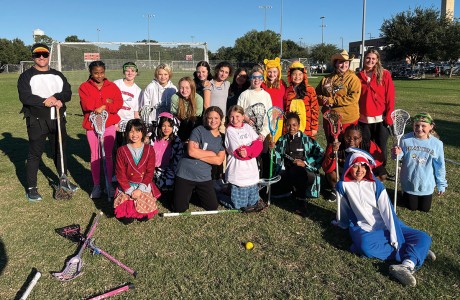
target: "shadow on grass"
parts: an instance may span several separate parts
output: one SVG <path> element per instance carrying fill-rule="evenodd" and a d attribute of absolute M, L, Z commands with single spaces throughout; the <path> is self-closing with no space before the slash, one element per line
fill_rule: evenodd
<path fill-rule="evenodd" d="M 7 256 L 5 247 L 3 242 L 0 238 L 0 276 L 2 275 L 3 271 L 7 264 L 8 260 L 8 256 Z"/>
<path fill-rule="evenodd" d="M 456 122 L 440 120 L 435 120 L 436 126 L 435 130 L 437 131 L 440 136 L 441 141 L 446 145 L 449 145 L 455 147 L 460 147 L 460 139 L 458 138 L 459 134 L 458 133 L 458 129 L 460 126 L 460 122 Z"/>

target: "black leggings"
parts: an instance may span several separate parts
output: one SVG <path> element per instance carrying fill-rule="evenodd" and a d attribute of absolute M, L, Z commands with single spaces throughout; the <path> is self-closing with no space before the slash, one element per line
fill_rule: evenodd
<path fill-rule="evenodd" d="M 174 211 L 179 212 L 185 212 L 189 207 L 190 200 L 192 196 L 192 192 L 195 191 L 200 201 L 201 206 L 206 210 L 217 210 L 218 204 L 216 194 L 213 185 L 213 181 L 211 180 L 203 182 L 197 182 L 184 179 L 180 177 L 175 177 L 175 184 L 173 194 L 173 207 Z"/>
<path fill-rule="evenodd" d="M 407 203 L 407 207 L 411 210 L 413 211 L 418 210 L 422 211 L 427 212 L 430 210 L 432 202 L 432 194 L 428 195 L 419 196 L 410 194 L 404 192 L 403 194 L 403 198 Z"/>

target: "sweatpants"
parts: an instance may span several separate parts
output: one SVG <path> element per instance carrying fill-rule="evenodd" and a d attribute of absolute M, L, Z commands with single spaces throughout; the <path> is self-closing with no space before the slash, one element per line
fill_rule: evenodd
<path fill-rule="evenodd" d="M 90 147 L 91 153 L 91 171 L 94 185 L 100 185 L 100 167 L 102 155 L 100 154 L 99 147 L 99 140 L 98 136 L 94 130 L 87 130 L 87 137 L 88 143 Z M 106 161 L 107 170 L 108 182 L 110 182 L 113 174 L 113 164 L 112 153 L 115 141 L 115 126 L 113 125 L 106 128 L 104 132 L 104 146 Z"/>
<path fill-rule="evenodd" d="M 176 176 L 174 189 L 173 194 L 173 207 L 174 211 L 179 212 L 185 212 L 189 207 L 190 200 L 194 189 L 200 201 L 201 206 L 206 210 L 216 210 L 218 206 L 218 203 L 212 180 L 202 182 L 198 182 L 192 181 L 185 179 Z"/>
<path fill-rule="evenodd" d="M 28 154 L 26 166 L 26 174 L 28 185 L 28 187 L 37 187 L 37 175 L 41 158 L 44 151 L 46 138 L 48 138 L 51 147 L 54 163 L 58 174 L 61 174 L 61 168 L 57 126 L 57 120 L 45 120 L 34 117 L 27 117 L 26 120 L 27 130 L 29 142 L 28 146 Z M 61 130 L 62 136 L 63 152 L 66 153 L 66 143 L 65 143 L 67 135 L 66 128 L 66 120 L 63 116 L 61 119 Z M 67 160 L 65 155 L 63 156 L 64 168 L 64 173 L 67 174 Z"/>
<path fill-rule="evenodd" d="M 401 262 L 407 259 L 411 260 L 416 266 L 417 269 L 422 265 L 426 257 L 432 241 L 431 237 L 426 233 L 401 224 L 400 227 L 405 241 L 400 241 L 399 249 L 397 250 L 391 245 L 390 238 L 390 234 L 388 230 L 377 230 L 369 232 L 365 231 L 358 226 L 351 226 L 349 230 L 353 243 L 351 247 L 351 252 L 371 258 L 377 258 L 383 260 L 393 260 Z"/>

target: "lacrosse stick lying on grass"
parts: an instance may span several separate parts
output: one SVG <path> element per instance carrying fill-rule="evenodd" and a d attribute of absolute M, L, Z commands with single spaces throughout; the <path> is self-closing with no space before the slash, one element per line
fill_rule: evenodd
<path fill-rule="evenodd" d="M 331 110 L 329 110 L 323 114 L 324 119 L 328 122 L 329 130 L 332 135 L 334 139 L 335 144 L 336 143 L 338 142 L 338 138 L 340 134 L 342 129 L 341 116 L 337 111 Z M 336 181 L 338 182 L 340 178 L 339 173 L 338 155 L 338 151 L 334 151 L 336 170 Z M 337 192 L 336 191 L 337 213 L 337 222 L 340 222 L 341 217 L 340 214 L 340 198 Z"/>
<path fill-rule="evenodd" d="M 122 268 L 135 277 L 137 276 L 137 271 L 135 271 L 125 265 L 106 252 L 100 248 L 96 247 L 94 243 L 94 239 L 89 239 L 88 248 L 90 248 L 92 251 L 93 255 L 101 254 L 109 260 L 111 261 Z"/>
<path fill-rule="evenodd" d="M 83 263 L 81 256 L 84 249 L 89 245 L 90 239 L 94 232 L 99 220 L 103 213 L 101 211 L 94 219 L 93 223 L 87 235 L 83 238 L 81 247 L 77 254 L 69 259 L 66 264 L 63 270 L 59 272 L 52 273 L 53 276 L 62 281 L 69 281 L 74 279 L 82 274 L 81 270 Z"/>
<path fill-rule="evenodd" d="M 239 213 L 244 212 L 243 210 L 235 209 L 228 209 L 226 210 L 222 210 L 200 211 L 191 212 L 171 213 L 159 213 L 160 218 L 161 217 L 166 217 L 185 216 L 201 215 L 222 214 Z M 268 186 L 279 181 L 281 178 L 280 174 L 279 175 L 269 179 L 260 179 L 258 184 L 260 185 L 258 186 Z"/>
<path fill-rule="evenodd" d="M 26 300 L 37 283 L 40 278 L 42 274 L 37 270 L 36 271 L 34 276 L 28 285 L 26 289 L 22 295 L 19 300 Z"/>
<path fill-rule="evenodd" d="M 104 136 L 106 121 L 108 117 L 108 112 L 104 110 L 99 114 L 93 112 L 90 114 L 89 119 L 92 123 L 94 130 L 98 136 L 100 152 L 102 160 L 104 176 L 105 178 L 105 183 L 108 202 L 111 202 L 111 197 L 110 192 L 111 194 L 112 187 L 110 183 L 112 177 L 108 177 L 106 158 L 104 146 Z"/>
<path fill-rule="evenodd" d="M 135 288 L 134 284 L 130 283 L 128 283 L 124 285 L 111 290 L 99 295 L 92 297 L 91 297 L 86 300 L 98 300 L 105 299 L 112 296 L 116 295 L 122 292 L 126 291 L 130 289 L 134 289 Z"/>
<path fill-rule="evenodd" d="M 407 122 L 410 118 L 410 114 L 406 111 L 401 109 L 395 109 L 391 114 L 391 118 L 393 122 L 394 134 L 394 146 L 399 146 L 401 138 L 404 134 L 405 127 Z M 397 194 L 398 186 L 399 164 L 399 156 L 396 156 L 396 164 L 395 177 L 394 200 L 394 209 L 396 214 L 397 204 Z"/>

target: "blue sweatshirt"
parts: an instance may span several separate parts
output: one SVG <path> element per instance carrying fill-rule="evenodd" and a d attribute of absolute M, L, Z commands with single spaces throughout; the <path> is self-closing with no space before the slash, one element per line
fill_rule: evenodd
<path fill-rule="evenodd" d="M 433 193 L 436 185 L 439 192 L 444 192 L 447 186 L 445 162 L 444 158 L 443 143 L 437 138 L 431 135 L 426 139 L 419 139 L 415 137 L 413 131 L 402 137 L 400 145 L 402 149 L 402 165 L 400 174 L 402 190 L 407 193 L 414 195 L 429 195 Z"/>

